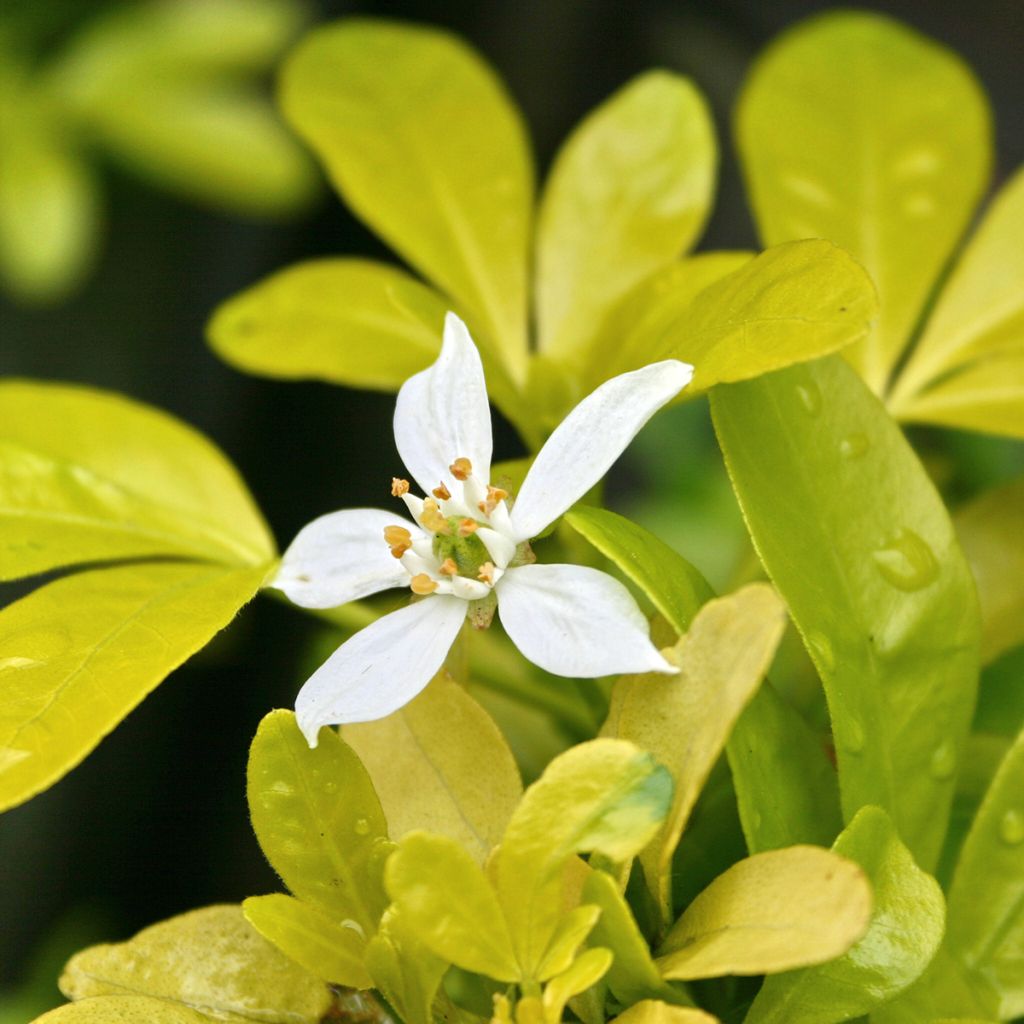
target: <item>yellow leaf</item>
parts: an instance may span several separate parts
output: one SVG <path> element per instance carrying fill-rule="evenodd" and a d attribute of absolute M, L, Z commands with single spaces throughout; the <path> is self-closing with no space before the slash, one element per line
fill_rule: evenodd
<path fill-rule="evenodd" d="M 675 1006 L 656 1000 L 644 1000 L 633 1005 L 613 1020 L 611 1024 L 719 1024 L 718 1018 L 695 1008 Z"/>

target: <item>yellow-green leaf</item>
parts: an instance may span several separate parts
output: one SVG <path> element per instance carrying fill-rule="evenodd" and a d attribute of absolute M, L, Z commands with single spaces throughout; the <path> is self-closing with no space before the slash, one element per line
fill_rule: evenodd
<path fill-rule="evenodd" d="M 621 1014 L 613 1019 L 612 1024 L 719 1024 L 718 1019 L 700 1009 L 671 1005 L 661 1001 L 649 999 L 634 1004 Z"/>
<path fill-rule="evenodd" d="M 0 811 L 39 792 L 81 761 L 115 725 L 173 670 L 224 628 L 262 584 L 266 569 L 166 562 L 144 563 L 82 572 L 49 583 L 0 611 Z"/>
<path fill-rule="evenodd" d="M 481 865 L 493 847 L 498 844 L 523 791 L 518 769 L 504 737 L 488 714 L 457 684 L 443 672 L 417 697 L 392 715 L 374 722 L 344 726 L 343 735 L 367 768 L 382 805 L 391 837 L 396 840 L 417 828 L 456 839 Z"/>
<path fill-rule="evenodd" d="M 716 146 L 710 114 L 700 94 L 687 79 L 660 69 L 635 78 L 590 114 L 569 137 L 556 158 L 541 199 L 538 224 L 536 289 L 541 352 L 557 357 L 571 356 L 585 345 L 608 310 L 634 286 L 681 255 L 695 241 L 710 211 L 716 165 Z"/>
<path fill-rule="evenodd" d="M 410 376 L 426 367 L 438 355 L 447 304 L 442 297 L 395 266 L 355 258 L 315 260 L 299 263 L 274 274 L 221 304 L 206 328 L 210 344 L 222 359 L 239 369 L 264 376 L 287 379 L 317 379 L 340 384 L 394 391 Z"/>
<path fill-rule="evenodd" d="M 247 898 L 241 905 L 245 918 L 264 938 L 313 975 L 330 983 L 356 989 L 370 989 L 373 984 L 363 962 L 366 945 L 365 937 L 355 928 L 343 926 L 313 905 L 283 894 Z"/>
<path fill-rule="evenodd" d="M 737 138 L 755 213 L 765 245 L 809 237 L 826 238 L 844 247 L 866 267 L 880 290 L 881 310 L 877 330 L 847 354 L 875 392 L 882 392 L 941 270 L 968 222 L 987 181 L 991 156 L 989 113 L 986 98 L 970 71 L 954 53 L 895 21 L 875 13 L 843 11 L 812 18 L 784 34 L 760 57 L 745 87 L 737 112 Z"/>
<path fill-rule="evenodd" d="M 521 977 L 507 923 L 491 883 L 473 858 L 453 839 L 415 831 L 402 839 L 386 867 L 387 889 L 403 921 L 434 954 L 465 969 L 505 982 L 517 981 Z"/>
<path fill-rule="evenodd" d="M 982 659 L 987 664 L 1024 641 L 1024 547 L 1021 543 L 1021 525 L 1024 521 L 1024 476 L 1008 484 L 992 489 L 959 510 L 953 519 L 957 534 L 974 576 L 980 600 L 982 627 Z"/>
<path fill-rule="evenodd" d="M 66 966 L 59 983 L 63 994 L 74 1000 L 113 995 L 146 995 L 206 1013 L 212 1017 L 261 1021 L 267 1024 L 317 1024 L 332 1002 L 328 988 L 265 940 L 246 922 L 238 905 L 216 905 L 186 913 L 151 926 L 124 943 L 94 946 L 75 955 Z"/>
<path fill-rule="evenodd" d="M 522 380 L 525 369 L 528 247 L 532 228 L 532 169 L 524 128 L 513 102 L 488 66 L 463 42 L 441 30 L 396 22 L 354 19 L 314 30 L 284 63 L 279 97 L 286 116 L 322 160 L 331 179 L 353 210 L 415 267 L 447 293 L 481 326 L 477 342 L 499 353 L 513 377 Z"/>
<path fill-rule="evenodd" d="M 591 904 L 584 904 L 575 907 L 563 914 L 555 932 L 551 939 L 543 960 L 537 968 L 537 976 L 542 979 L 553 978 L 570 968 L 580 947 L 587 938 L 601 914 L 601 908 Z"/>
<path fill-rule="evenodd" d="M 758 854 L 734 864 L 698 896 L 672 928 L 661 949 L 657 964 L 665 978 L 686 980 L 732 974 L 748 975 L 767 974 L 825 962 L 845 953 L 867 931 L 872 909 L 871 887 L 863 871 L 856 863 L 819 847 L 797 846 Z"/>
<path fill-rule="evenodd" d="M 321 730 L 318 747 L 311 750 L 296 724 L 293 712 L 281 710 L 269 713 L 261 723 L 250 750 L 247 790 L 252 824 L 265 856 L 293 893 L 328 914 L 339 925 L 356 929 L 367 939 L 373 934 L 387 903 L 382 884 L 383 864 L 393 847 L 387 840 L 387 826 L 372 784 L 359 759 L 333 730 Z"/>
<path fill-rule="evenodd" d="M 770 586 L 754 583 L 728 597 L 712 600 L 701 609 L 672 654 L 681 671 L 678 676 L 623 676 L 616 684 L 617 734 L 646 750 L 671 771 L 675 786 L 671 810 L 657 838 L 640 854 L 645 876 L 666 920 L 671 912 L 671 859 L 701 789 L 724 746 L 735 721 L 764 677 L 785 627 L 785 607 Z"/>
<path fill-rule="evenodd" d="M 233 1014 L 223 1014 L 215 1018 L 186 1006 L 147 996 L 114 995 L 88 998 L 79 1002 L 66 1004 L 36 1018 L 31 1024 L 207 1024 L 214 1020 L 240 1022 L 246 1019 Z"/>
<path fill-rule="evenodd" d="M 542 1000 L 545 1018 L 551 1024 L 558 1024 L 562 1021 L 565 1007 L 571 998 L 582 993 L 598 982 L 606 973 L 612 962 L 612 954 L 608 949 L 594 948 L 583 953 L 568 967 L 561 973 L 550 980 L 544 989 Z"/>
<path fill-rule="evenodd" d="M 29 575 L 68 564 L 166 554 L 239 565 L 262 565 L 274 557 L 274 542 L 235 468 L 206 438 L 169 415 L 119 396 L 87 388 L 13 380 L 0 383 L 0 580 Z"/>

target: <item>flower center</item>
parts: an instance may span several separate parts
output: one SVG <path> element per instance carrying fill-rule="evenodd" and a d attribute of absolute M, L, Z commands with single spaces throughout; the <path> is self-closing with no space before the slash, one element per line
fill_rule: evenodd
<path fill-rule="evenodd" d="M 451 515 L 445 521 L 447 532 L 436 532 L 432 544 L 433 554 L 441 564 L 441 571 L 447 575 L 457 575 L 471 579 L 480 579 L 481 568 L 486 564 L 491 563 L 491 556 L 482 542 L 476 535 L 476 525 L 474 521 Z M 445 572 L 453 566 L 455 572 Z M 467 528 L 472 523 L 472 529 Z"/>

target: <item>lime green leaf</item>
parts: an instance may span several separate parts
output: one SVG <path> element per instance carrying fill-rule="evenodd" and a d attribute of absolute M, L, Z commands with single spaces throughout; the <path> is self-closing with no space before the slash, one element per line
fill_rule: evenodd
<path fill-rule="evenodd" d="M 889 18 L 866 12 L 837 12 L 811 19 L 783 35 L 758 61 L 741 97 L 737 115 L 737 138 L 762 238 L 769 246 L 795 238 L 824 237 L 844 247 L 868 269 L 880 292 L 881 311 L 877 329 L 848 355 L 875 392 L 883 391 L 938 276 L 968 222 L 988 179 L 991 143 L 987 100 L 972 74 L 953 53 Z"/>
<path fill-rule="evenodd" d="M 1024 476 L 1008 484 L 992 489 L 959 510 L 954 518 L 955 527 L 977 584 L 981 610 L 983 663 L 990 663 L 1007 651 L 1024 642 L 1024 559 L 1024 549 L 1020 541 L 1020 526 L 1024 519 Z"/>
<path fill-rule="evenodd" d="M 117 995 L 95 997 L 61 1006 L 35 1019 L 31 1024 L 206 1024 L 215 1019 L 237 1022 L 247 1019 L 233 1014 L 214 1018 L 186 1006 L 147 996 Z"/>
<path fill-rule="evenodd" d="M 865 935 L 840 958 L 828 963 L 766 978 L 744 1024 L 833 1024 L 863 1015 L 902 992 L 924 972 L 942 941 L 946 907 L 938 884 L 916 866 L 884 811 L 865 806 L 833 845 L 833 851 L 859 863 L 866 871 L 874 893 L 874 906 L 870 925 Z"/>
<path fill-rule="evenodd" d="M 434 954 L 467 970 L 486 975 L 499 981 L 513 982 L 520 977 L 509 929 L 495 893 L 483 870 L 457 842 L 446 837 L 417 832 L 405 836 L 387 864 L 386 875 L 387 889 L 403 921 Z"/>
<path fill-rule="evenodd" d="M 396 390 L 408 377 L 425 368 L 439 353 L 442 327 L 447 305 L 442 297 L 396 267 L 361 259 L 322 259 L 298 264 L 276 273 L 219 306 L 207 328 L 210 344 L 222 359 L 241 370 L 265 376 L 288 379 L 316 379 L 352 386 Z"/>
<path fill-rule="evenodd" d="M 499 81 L 478 55 L 458 39 L 439 30 L 394 22 L 354 19 L 315 30 L 287 60 L 282 74 L 280 98 L 285 115 L 315 151 L 351 208 L 415 267 L 452 297 L 481 328 L 476 341 L 498 352 L 514 378 L 523 379 L 526 355 L 526 303 L 528 248 L 531 230 L 532 170 L 526 137 L 518 112 Z"/>
<path fill-rule="evenodd" d="M 83 572 L 54 581 L 1 610 L 0 621 L 0 811 L 41 791 L 81 761 L 114 726 L 173 670 L 224 628 L 261 585 L 266 570 L 168 562 L 139 564 Z"/>
<path fill-rule="evenodd" d="M 365 961 L 376 987 L 399 1013 L 401 1020 L 409 1024 L 433 1024 L 432 1006 L 435 995 L 449 966 L 445 960 L 437 957 L 421 942 L 399 914 L 395 906 L 391 905 L 382 918 L 378 932 L 367 945 Z"/>
<path fill-rule="evenodd" d="M 366 939 L 353 928 L 341 926 L 327 914 L 311 905 L 284 894 L 273 894 L 246 899 L 242 905 L 245 918 L 264 938 L 313 975 L 328 982 L 356 989 L 369 989 L 373 984 L 363 962 Z"/>
<path fill-rule="evenodd" d="M 666 920 L 671 916 L 671 867 L 673 854 L 701 789 L 724 746 L 733 725 L 765 675 L 785 626 L 785 608 L 773 590 L 765 584 L 751 584 L 729 597 L 712 600 L 701 609 L 670 656 L 680 669 L 679 676 L 625 676 L 616 683 L 617 734 L 645 749 L 670 770 L 675 784 L 671 810 L 657 838 L 640 854 L 645 876 Z"/>
<path fill-rule="evenodd" d="M 698 571 L 680 555 L 652 534 L 618 514 L 601 508 L 581 505 L 565 515 L 564 520 L 608 559 L 642 590 L 678 634 L 685 632 L 697 611 L 712 595 L 711 589 Z"/>
<path fill-rule="evenodd" d="M 583 904 L 563 914 L 542 961 L 537 970 L 538 976 L 543 978 L 554 977 L 561 974 L 572 966 L 578 950 L 592 930 L 601 913 L 600 907 L 594 905 Z"/>
<path fill-rule="evenodd" d="M 267 715 L 260 725 L 250 751 L 247 791 L 252 824 L 265 856 L 293 893 L 328 914 L 339 926 L 353 928 L 367 938 L 373 934 L 387 903 L 382 886 L 383 862 L 394 847 L 387 841 L 386 823 L 370 779 L 358 758 L 333 730 L 321 731 L 317 748 L 310 750 L 290 711 L 278 710 Z"/>
<path fill-rule="evenodd" d="M 574 747 L 551 762 L 541 779 L 528 789 L 508 826 L 493 875 L 525 977 L 537 977 L 562 913 L 561 898 L 564 869 L 574 853 L 596 852 L 617 863 L 630 859 L 654 836 L 672 800 L 672 781 L 668 772 L 630 742 L 601 738 Z"/>
<path fill-rule="evenodd" d="M 0 579 L 17 578 L 68 564 L 160 554 L 177 555 L 241 565 L 265 564 L 275 556 L 272 538 L 235 469 L 202 435 L 164 413 L 113 394 L 80 387 L 7 380 L 0 385 Z"/>
<path fill-rule="evenodd" d="M 825 685 L 836 743 L 843 808 L 847 822 L 866 803 L 886 809 L 918 863 L 933 868 L 945 833 L 957 765 L 972 713 L 978 662 L 978 623 L 974 585 L 943 504 L 899 429 L 854 373 L 841 360 L 833 359 L 785 370 L 765 379 L 716 389 L 711 398 L 713 417 L 728 469 L 760 557 L 788 605 Z"/>
<path fill-rule="evenodd" d="M 1024 247 L 1021 243 L 1021 230 L 1024 225 L 1024 169 L 1019 169 L 993 200 L 980 226 L 966 247 L 938 300 L 920 339 L 896 382 L 889 404 L 898 416 L 903 396 L 912 396 L 946 373 L 986 355 L 1024 349 Z"/>
<path fill-rule="evenodd" d="M 216 905 L 186 913 L 151 926 L 123 944 L 93 946 L 71 958 L 59 982 L 63 994 L 74 1000 L 111 995 L 147 995 L 206 1013 L 211 1016 L 263 1021 L 267 1024 L 316 1024 L 327 1011 L 332 1000 L 326 986 L 268 943 L 245 920 L 239 907 L 232 905 Z"/>
<path fill-rule="evenodd" d="M 542 1000 L 546 1020 L 551 1024 L 560 1024 L 563 1018 L 565 1007 L 570 999 L 582 993 L 594 985 L 605 975 L 613 960 L 612 953 L 606 949 L 595 948 L 588 950 L 579 956 L 567 969 L 549 981 L 544 990 Z"/>
<path fill-rule="evenodd" d="M 862 869 L 855 862 L 814 846 L 797 846 L 757 854 L 732 866 L 699 895 L 673 927 L 662 946 L 657 964 L 665 978 L 685 980 L 731 974 L 750 975 L 767 974 L 825 962 L 841 955 L 866 932 L 871 914 L 871 887 Z"/>
<path fill-rule="evenodd" d="M 659 69 L 635 78 L 590 114 L 569 137 L 556 158 L 541 200 L 538 224 L 536 289 L 541 350 L 556 357 L 580 350 L 608 310 L 635 285 L 679 256 L 694 243 L 710 211 L 717 158 L 713 124 L 705 102 L 689 80 Z"/>
<path fill-rule="evenodd" d="M 1021 959 L 1024 952 L 1024 772 L 1024 732 L 1008 752 L 991 785 L 965 841 L 949 893 L 948 947 L 972 979 L 976 977 L 995 993 L 998 1016 L 1005 1020 L 1024 1014 L 1024 972 Z"/>
<path fill-rule="evenodd" d="M 396 840 L 417 828 L 456 839 L 481 865 L 493 847 L 498 844 L 521 795 L 522 786 L 515 760 L 493 719 L 457 684 L 443 672 L 415 699 L 390 716 L 374 722 L 345 726 L 342 733 L 370 774 L 384 810 L 391 837 Z"/>
<path fill-rule="evenodd" d="M 672 1005 L 656 1000 L 644 1000 L 629 1007 L 625 1012 L 614 1018 L 612 1024 L 719 1024 L 718 1019 L 700 1009 Z"/>

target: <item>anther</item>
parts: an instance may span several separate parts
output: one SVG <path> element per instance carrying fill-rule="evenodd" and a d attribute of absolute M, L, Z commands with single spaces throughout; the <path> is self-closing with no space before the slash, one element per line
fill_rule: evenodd
<path fill-rule="evenodd" d="M 494 579 L 495 567 L 492 562 L 487 561 L 480 566 L 477 577 L 489 586 L 494 586 Z"/>
<path fill-rule="evenodd" d="M 420 521 L 425 528 L 434 533 L 445 535 L 450 534 L 451 531 L 447 521 L 440 511 L 437 502 L 433 499 L 429 498 L 424 500 Z"/>
<path fill-rule="evenodd" d="M 472 462 L 467 458 L 463 457 L 459 457 L 449 467 L 450 471 L 455 478 L 460 481 L 466 481 L 472 472 Z"/>
<path fill-rule="evenodd" d="M 440 485 L 432 490 L 432 494 L 439 500 L 447 500 L 451 498 L 451 494 L 442 481 Z"/>
<path fill-rule="evenodd" d="M 402 527 L 393 525 L 385 528 L 383 532 L 385 541 L 389 545 L 391 553 L 395 558 L 401 558 L 403 554 L 411 548 L 412 544 L 412 540 L 410 532 L 406 529 Z"/>
<path fill-rule="evenodd" d="M 458 532 L 459 538 L 465 538 L 475 533 L 479 526 L 478 522 L 470 518 L 465 518 L 459 521 Z"/>
<path fill-rule="evenodd" d="M 396 497 L 400 497 L 409 492 L 410 488 L 410 484 L 407 480 L 400 478 L 392 478 L 391 485 L 391 494 Z"/>
<path fill-rule="evenodd" d="M 508 497 L 508 492 L 504 489 L 488 485 L 486 499 L 478 503 L 478 507 L 485 515 L 490 516 L 493 512 L 499 503 Z"/>
<path fill-rule="evenodd" d="M 449 576 L 454 576 L 458 574 L 458 568 L 455 562 L 451 557 L 447 557 L 440 565 L 439 570 L 441 574 Z"/>
<path fill-rule="evenodd" d="M 421 573 L 412 577 L 410 581 L 410 587 L 414 594 L 424 596 L 433 593 L 438 587 L 438 583 L 432 579 L 425 573 Z"/>

